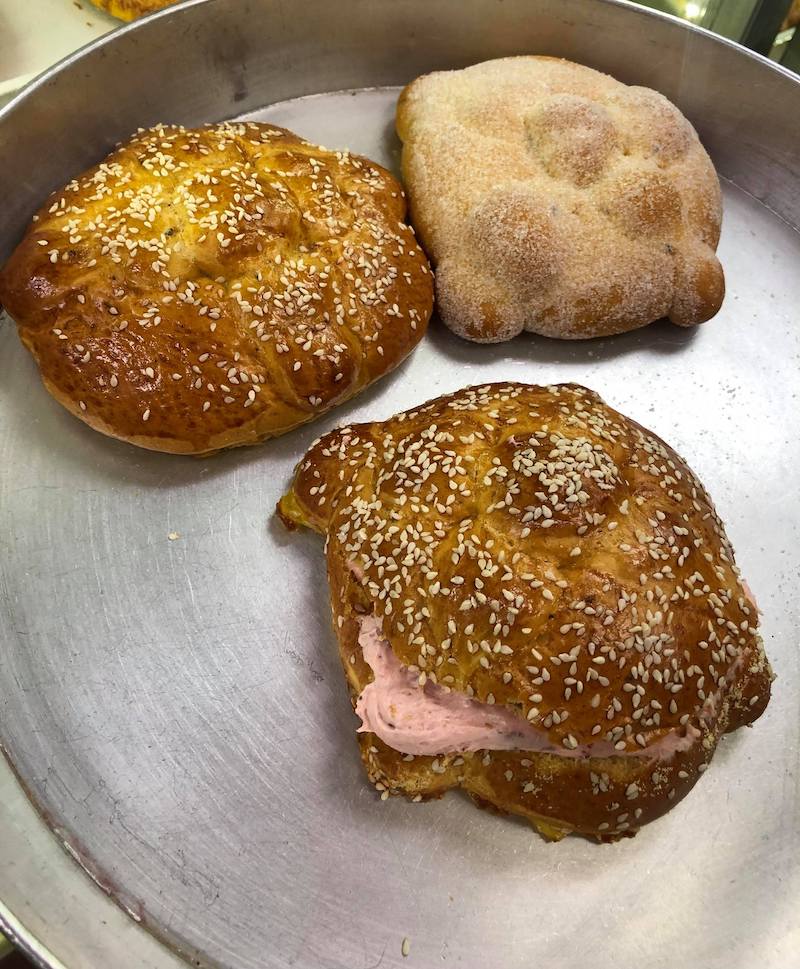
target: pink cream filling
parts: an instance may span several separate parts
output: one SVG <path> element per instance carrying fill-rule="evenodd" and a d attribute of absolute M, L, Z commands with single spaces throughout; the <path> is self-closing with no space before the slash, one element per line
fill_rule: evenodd
<path fill-rule="evenodd" d="M 382 633 L 380 621 L 371 615 L 360 618 L 359 644 L 365 660 L 372 670 L 373 678 L 358 697 L 356 711 L 362 722 L 358 732 L 372 732 L 390 747 L 402 753 L 433 756 L 441 754 L 483 750 L 520 750 L 542 752 L 568 758 L 627 756 L 669 759 L 675 754 L 690 749 L 701 735 L 698 729 L 689 725 L 685 734 L 673 731 L 641 750 L 621 752 L 605 741 L 581 745 L 574 749 L 555 746 L 544 731 L 534 726 L 506 707 L 488 704 L 428 681 L 421 687 L 417 676 L 402 665 Z"/>
<path fill-rule="evenodd" d="M 747 581 L 741 578 L 742 585 L 746 598 L 757 612 L 760 612 L 756 599 Z"/>
<path fill-rule="evenodd" d="M 551 748 L 545 736 L 506 707 L 487 704 L 455 691 L 449 691 L 429 681 L 420 687 L 417 676 L 402 665 L 382 635 L 379 620 L 371 616 L 361 619 L 359 641 L 364 658 L 371 668 L 374 678 L 357 699 L 356 712 L 363 720 L 359 732 L 372 731 L 391 747 L 404 753 L 434 755 L 442 753 L 482 750 L 538 749 Z"/>

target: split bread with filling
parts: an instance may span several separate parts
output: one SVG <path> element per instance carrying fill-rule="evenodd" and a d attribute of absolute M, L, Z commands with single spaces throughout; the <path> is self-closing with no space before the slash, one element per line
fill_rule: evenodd
<path fill-rule="evenodd" d="M 381 422 L 344 427 L 324 435 L 306 454 L 277 510 L 287 526 L 304 525 L 325 535 L 331 604 L 341 658 L 360 726 L 359 739 L 368 776 L 380 791 L 420 800 L 461 786 L 478 804 L 525 817 L 550 839 L 576 832 L 609 841 L 634 832 L 684 798 L 708 766 L 721 735 L 756 720 L 768 704 L 772 674 L 758 630 L 758 610 L 736 567 L 732 549 L 706 490 L 679 455 L 656 436 L 606 405 L 597 394 L 578 385 L 538 386 L 510 383 L 467 388 Z"/>
<path fill-rule="evenodd" d="M 277 436 L 348 399 L 398 365 L 423 337 L 433 306 L 432 274 L 405 218 L 405 194 L 393 175 L 365 158 L 316 146 L 284 129 L 260 122 L 215 124 L 195 129 L 162 125 L 139 132 L 101 163 L 49 197 L 0 274 L 0 301 L 16 321 L 21 339 L 36 359 L 46 388 L 62 405 L 96 430 L 147 449 L 199 455 Z"/>
<path fill-rule="evenodd" d="M 525 330 L 561 339 L 579 339 L 625 332 L 667 316 L 679 326 L 693 326 L 716 315 L 724 295 L 724 276 L 716 254 L 722 212 L 719 179 L 694 129 L 677 108 L 655 90 L 625 84 L 585 66 L 549 57 L 521 56 L 490 61 L 467 68 L 424 75 L 405 87 L 397 105 L 396 127 L 403 144 L 402 167 L 415 229 L 436 269 L 437 306 L 442 319 L 459 336 L 479 342 L 505 341 Z"/>

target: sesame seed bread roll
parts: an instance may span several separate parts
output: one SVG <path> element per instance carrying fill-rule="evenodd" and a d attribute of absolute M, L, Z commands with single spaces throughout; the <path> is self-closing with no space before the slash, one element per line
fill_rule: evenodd
<path fill-rule="evenodd" d="M 96 430 L 148 449 L 198 455 L 258 441 L 290 430 L 349 398 L 395 367 L 422 339 L 432 308 L 432 275 L 405 217 L 405 199 L 399 183 L 385 170 L 363 158 L 314 146 L 284 129 L 265 124 L 227 123 L 190 130 L 167 125 L 140 132 L 101 163 L 49 198 L 0 274 L 0 300 L 17 322 L 20 336 L 38 363 L 45 386 L 61 404 Z"/>
<path fill-rule="evenodd" d="M 416 230 L 436 270 L 437 307 L 444 322 L 459 336 L 482 343 L 508 340 L 524 330 L 561 339 L 579 339 L 625 332 L 666 316 L 679 326 L 693 326 L 716 315 L 724 295 L 724 276 L 716 254 L 722 211 L 718 177 L 690 122 L 666 98 L 651 89 L 627 85 L 581 65 L 549 57 L 523 56 L 494 60 L 461 70 L 423 75 L 405 88 L 398 101 L 396 125 L 403 143 L 402 168 Z"/>
<path fill-rule="evenodd" d="M 594 392 L 575 385 L 542 387 L 513 383 L 475 387 L 445 396 L 383 422 L 345 427 L 327 434 L 307 452 L 278 511 L 287 525 L 303 524 L 325 535 L 333 621 L 353 704 L 362 721 L 358 739 L 369 778 L 385 796 L 400 794 L 419 801 L 460 786 L 480 805 L 523 816 L 551 839 L 575 832 L 605 840 L 632 834 L 684 798 L 707 767 L 722 734 L 758 719 L 769 701 L 772 674 L 758 631 L 758 610 L 735 565 L 733 552 L 709 496 L 685 462 L 663 441 L 606 405 Z"/>

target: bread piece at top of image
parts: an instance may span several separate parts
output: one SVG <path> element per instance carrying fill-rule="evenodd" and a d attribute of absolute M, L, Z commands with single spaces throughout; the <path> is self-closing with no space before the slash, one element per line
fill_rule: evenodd
<path fill-rule="evenodd" d="M 121 20 L 129 22 L 156 11 L 181 2 L 181 0 L 91 0 L 92 4 L 102 10 Z"/>
<path fill-rule="evenodd" d="M 658 437 L 604 403 L 596 393 L 576 385 L 534 386 L 511 382 L 464 388 L 383 421 L 346 426 L 322 436 L 299 463 L 291 489 L 278 506 L 287 525 L 304 525 L 324 534 L 334 631 L 355 710 L 363 760 L 369 777 L 383 796 L 398 794 L 418 801 L 460 786 L 481 805 L 520 815 L 551 839 L 575 832 L 605 840 L 630 835 L 677 804 L 706 771 L 722 734 L 757 719 L 769 702 L 772 674 L 760 636 L 758 609 L 735 564 L 733 551 L 707 492 L 682 458 Z M 723 766 L 747 776 L 749 763 L 737 756 Z"/>
<path fill-rule="evenodd" d="M 0 274 L 0 301 L 17 323 L 20 337 L 37 361 L 46 388 L 65 407 L 96 430 L 147 449 L 200 455 L 277 436 L 347 400 L 399 364 L 423 337 L 433 304 L 432 274 L 411 228 L 405 222 L 405 198 L 399 182 L 387 171 L 363 157 L 317 147 L 281 127 L 251 122 L 217 124 L 195 129 L 161 125 L 141 132 L 47 200 Z"/>
<path fill-rule="evenodd" d="M 402 166 L 415 229 L 436 270 L 437 309 L 444 322 L 461 337 L 480 342 L 502 342 L 525 330 L 556 338 L 579 339 L 631 331 L 666 316 L 681 327 L 705 322 L 719 310 L 724 294 L 723 272 L 716 254 L 722 211 L 719 178 L 691 123 L 665 97 L 650 88 L 626 85 L 589 67 L 549 57 L 519 56 L 485 62 L 465 69 L 424 75 L 405 87 L 398 102 L 396 124 L 403 145 Z"/>

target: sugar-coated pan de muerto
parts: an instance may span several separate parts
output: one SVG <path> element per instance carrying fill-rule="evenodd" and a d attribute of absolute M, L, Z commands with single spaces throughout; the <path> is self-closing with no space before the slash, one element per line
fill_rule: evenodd
<path fill-rule="evenodd" d="M 278 510 L 286 523 L 307 525 L 325 535 L 332 612 L 343 665 L 357 715 L 362 756 L 369 776 L 380 791 L 420 800 L 461 786 L 481 805 L 524 816 L 552 839 L 574 832 L 613 840 L 662 815 L 688 793 L 710 762 L 721 734 L 756 720 L 768 704 L 772 675 L 758 631 L 758 610 L 735 565 L 733 552 L 708 494 L 684 461 L 656 436 L 607 406 L 595 393 L 575 385 L 541 387 L 512 383 L 468 388 L 382 422 L 348 426 L 325 435 L 308 452 Z"/>
<path fill-rule="evenodd" d="M 437 305 L 444 322 L 460 336 L 482 342 L 502 341 L 527 330 L 552 337 L 576 339 L 628 331 L 665 316 L 683 327 L 706 321 L 718 311 L 724 295 L 723 274 L 715 253 L 721 222 L 721 198 L 718 177 L 691 124 L 665 97 L 648 88 L 629 86 L 581 65 L 548 57 L 514 57 L 420 77 L 403 90 L 397 109 L 397 129 L 403 142 L 402 166 L 416 230 L 436 268 Z"/>
<path fill-rule="evenodd" d="M 432 277 L 405 217 L 402 187 L 387 171 L 363 158 L 319 148 L 283 129 L 266 124 L 238 123 L 191 129 L 162 125 L 142 132 L 47 201 L 0 275 L 0 300 L 16 320 L 21 338 L 36 359 L 47 389 L 74 414 L 99 431 L 146 448 L 183 453 L 205 453 L 278 435 L 346 400 L 396 366 L 422 338 L 432 307 Z"/>

